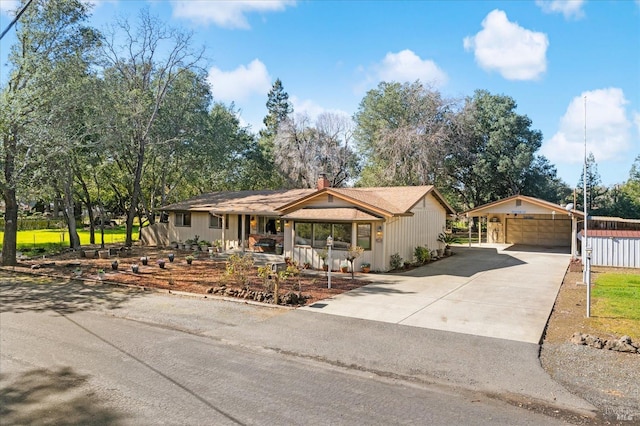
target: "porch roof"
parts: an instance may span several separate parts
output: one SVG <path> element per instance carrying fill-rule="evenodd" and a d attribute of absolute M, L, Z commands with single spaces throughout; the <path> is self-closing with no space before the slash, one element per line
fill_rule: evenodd
<path fill-rule="evenodd" d="M 303 208 L 282 216 L 284 219 L 301 220 L 326 221 L 379 221 L 381 218 L 362 211 L 356 208 Z"/>

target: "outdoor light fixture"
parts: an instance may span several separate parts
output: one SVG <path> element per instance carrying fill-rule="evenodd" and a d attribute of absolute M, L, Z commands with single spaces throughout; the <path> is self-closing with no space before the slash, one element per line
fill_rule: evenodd
<path fill-rule="evenodd" d="M 378 226 L 377 228 L 376 235 L 376 241 L 381 242 L 383 238 L 383 230 L 382 226 Z"/>

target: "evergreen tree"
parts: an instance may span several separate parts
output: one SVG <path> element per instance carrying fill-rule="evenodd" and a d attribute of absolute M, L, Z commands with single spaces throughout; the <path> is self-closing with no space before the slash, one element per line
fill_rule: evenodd
<path fill-rule="evenodd" d="M 586 166 L 587 200 L 587 206 L 588 214 L 592 215 L 602 213 L 601 211 L 604 207 L 604 197 L 607 191 L 601 184 L 601 178 L 598 171 L 594 155 L 590 152 L 587 157 Z M 584 165 L 583 167 L 583 171 L 580 176 L 577 187 L 577 203 L 582 210 L 583 207 L 583 202 L 584 198 L 583 194 L 584 184 Z"/>
<path fill-rule="evenodd" d="M 282 83 L 280 79 L 276 79 L 269 93 L 266 105 L 268 112 L 263 121 L 266 127 L 259 132 L 258 150 L 254 150 L 252 154 L 252 160 L 257 167 L 257 171 L 263 178 L 261 179 L 264 185 L 270 188 L 279 188 L 283 186 L 285 180 L 278 172 L 275 166 L 274 151 L 274 141 L 281 123 L 283 123 L 293 112 L 292 104 L 288 101 L 289 96 L 284 90 Z"/>

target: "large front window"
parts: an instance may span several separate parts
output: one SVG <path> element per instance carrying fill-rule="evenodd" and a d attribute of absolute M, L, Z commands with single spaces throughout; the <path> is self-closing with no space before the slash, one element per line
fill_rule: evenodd
<path fill-rule="evenodd" d="M 326 247 L 326 243 L 327 237 L 332 236 L 334 241 L 334 248 L 340 250 L 346 250 L 351 243 L 351 231 L 352 227 L 351 223 L 317 223 L 295 222 L 295 245 L 308 245 L 317 248 L 322 248 Z"/>

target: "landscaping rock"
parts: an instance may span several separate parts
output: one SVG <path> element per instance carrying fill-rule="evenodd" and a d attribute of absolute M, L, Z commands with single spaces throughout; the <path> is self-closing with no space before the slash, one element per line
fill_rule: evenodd
<path fill-rule="evenodd" d="M 634 343 L 629 336 L 623 336 L 617 340 L 603 340 L 596 336 L 576 332 L 571 337 L 570 342 L 577 345 L 584 345 L 599 349 L 603 349 L 626 353 L 640 353 L 640 344 Z"/>

